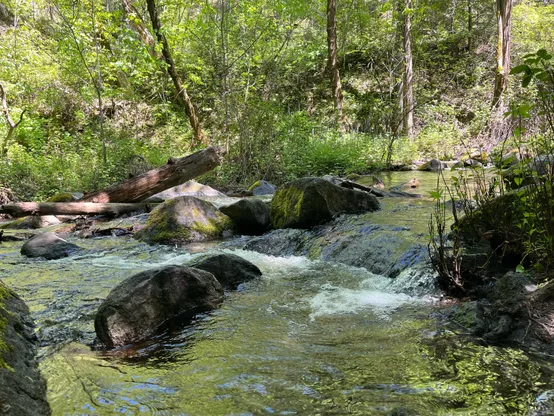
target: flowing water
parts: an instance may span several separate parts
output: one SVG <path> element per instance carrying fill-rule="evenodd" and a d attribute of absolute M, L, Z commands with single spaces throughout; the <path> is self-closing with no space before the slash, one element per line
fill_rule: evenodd
<path fill-rule="evenodd" d="M 543 391 L 554 388 L 551 362 L 514 348 L 482 345 L 460 330 L 455 330 L 442 319 L 441 308 L 431 296 L 411 296 L 408 283 L 372 274 L 365 270 L 298 257 L 276 257 L 240 250 L 232 251 L 256 264 L 264 273 L 261 279 L 244 284 L 236 291 L 227 293 L 221 309 L 197 317 L 192 324 L 178 328 L 135 346 L 113 352 L 96 351 L 91 348 L 94 338 L 93 320 L 96 309 L 112 288 L 128 276 L 149 268 L 170 264 L 185 264 L 201 252 L 217 250 L 214 244 L 175 248 L 146 245 L 125 237 L 78 240 L 87 249 L 77 256 L 49 262 L 22 258 L 19 253 L 20 243 L 3 243 L 0 247 L 0 265 L 2 280 L 16 290 L 27 302 L 36 321 L 40 343 L 41 370 L 48 383 L 48 397 L 54 415 L 299 415 L 525 415 L 534 399 Z"/>

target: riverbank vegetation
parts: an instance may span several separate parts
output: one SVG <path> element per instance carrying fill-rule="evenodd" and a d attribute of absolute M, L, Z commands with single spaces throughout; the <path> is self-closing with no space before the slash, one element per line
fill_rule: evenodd
<path fill-rule="evenodd" d="M 227 152 L 223 166 L 209 179 L 213 182 L 245 185 L 261 177 L 278 183 L 306 175 L 362 173 L 430 158 L 451 159 L 476 148 L 497 154 L 511 147 L 511 122 L 503 116 L 512 104 L 533 101 L 539 89 L 522 89 L 508 76 L 509 68 L 523 64 L 523 57 L 542 48 L 551 49 L 554 36 L 554 6 L 528 0 L 491 3 L 480 0 L 456 1 L 376 1 L 372 0 L 303 2 L 289 0 L 236 2 L 223 1 L 80 1 L 28 2 L 0 0 L 0 79 L 3 101 L 0 129 L 0 185 L 11 188 L 22 199 L 43 199 L 59 191 L 93 191 L 208 144 L 223 147 Z M 526 138 L 542 138 L 538 123 L 520 135 Z"/>

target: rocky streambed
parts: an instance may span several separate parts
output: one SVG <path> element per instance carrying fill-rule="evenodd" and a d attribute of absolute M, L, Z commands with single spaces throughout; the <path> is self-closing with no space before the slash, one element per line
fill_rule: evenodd
<path fill-rule="evenodd" d="M 513 414 L 540 414 L 540 408 L 554 385 L 551 378 L 554 367 L 548 357 L 524 350 L 512 344 L 497 346 L 487 344 L 447 318 L 426 257 L 427 223 L 431 202 L 423 198 L 381 199 L 381 211 L 357 215 L 339 215 L 327 223 L 307 230 L 281 229 L 263 235 L 175 245 L 152 245 L 127 237 L 68 238 L 81 249 L 67 257 L 48 261 L 20 256 L 21 241 L 0 244 L 2 279 L 24 299 L 37 326 L 40 369 L 47 384 L 47 397 L 53 414 L 181 414 L 204 415 L 251 414 L 356 414 L 360 415 Z M 237 255 L 260 268 L 262 276 L 226 289 L 220 309 L 197 314 L 192 322 L 173 325 L 139 342 L 110 351 L 91 348 L 95 342 L 94 321 L 97 311 L 114 287 L 137 273 L 197 262 L 203 254 L 220 252 Z M 431 175 L 419 178 L 423 184 L 437 180 Z M 118 225 L 145 221 L 128 219 Z M 403 178 L 393 178 L 389 181 L 405 182 Z M 423 187 L 413 192 L 426 193 Z"/>

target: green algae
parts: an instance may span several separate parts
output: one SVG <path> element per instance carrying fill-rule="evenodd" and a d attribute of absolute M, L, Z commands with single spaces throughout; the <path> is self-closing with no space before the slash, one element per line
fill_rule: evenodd
<path fill-rule="evenodd" d="M 6 328 L 7 320 L 2 314 L 8 313 L 5 308 L 5 300 L 10 294 L 9 290 L 6 288 L 2 282 L 0 282 L 0 368 L 9 368 L 9 367 L 3 358 L 3 354 L 9 350 L 9 347 L 5 341 L 4 336 Z"/>

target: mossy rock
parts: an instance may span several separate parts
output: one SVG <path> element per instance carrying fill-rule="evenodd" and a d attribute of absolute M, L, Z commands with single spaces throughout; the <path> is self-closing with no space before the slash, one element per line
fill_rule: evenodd
<path fill-rule="evenodd" d="M 58 193 L 50 197 L 45 201 L 48 202 L 57 203 L 68 202 L 75 202 L 77 199 L 72 193 L 68 192 L 64 192 L 62 193 Z"/>
<path fill-rule="evenodd" d="M 151 212 L 144 228 L 135 234 L 135 238 L 151 243 L 170 244 L 184 244 L 192 242 L 212 240 L 221 238 L 230 233 L 232 226 L 230 218 L 219 211 L 213 204 L 191 196 L 182 196 L 167 201 L 157 207 Z"/>
<path fill-rule="evenodd" d="M 344 188 L 334 185 L 328 181 L 320 178 L 303 178 L 288 183 L 276 192 L 271 205 L 271 221 L 274 228 L 294 228 L 307 229 L 330 220 L 335 216 L 342 213 L 357 214 L 379 210 L 380 206 L 376 198 L 368 193 Z"/>

